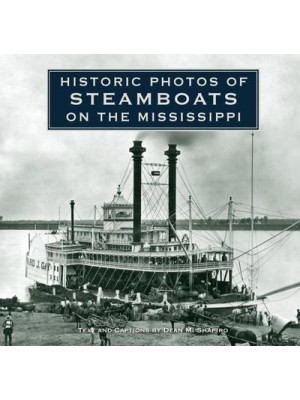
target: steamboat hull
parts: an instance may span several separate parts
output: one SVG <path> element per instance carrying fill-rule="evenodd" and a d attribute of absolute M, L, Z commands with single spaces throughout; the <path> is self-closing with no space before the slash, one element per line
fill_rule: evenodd
<path fill-rule="evenodd" d="M 31 287 L 29 289 L 30 299 L 36 303 L 50 303 L 48 302 L 54 303 L 58 303 L 67 300 L 71 301 L 75 299 L 79 301 L 87 301 L 89 300 L 96 301 L 97 297 L 95 293 L 90 292 L 84 293 L 78 290 L 69 290 L 63 291 L 64 288 L 60 287 L 55 287 L 55 293 L 57 289 L 61 293 L 57 294 L 54 294 L 53 287 L 41 285 L 43 286 Z"/>

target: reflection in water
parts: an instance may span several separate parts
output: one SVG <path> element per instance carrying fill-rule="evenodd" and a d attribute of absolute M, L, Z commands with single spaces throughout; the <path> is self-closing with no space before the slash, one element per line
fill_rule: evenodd
<path fill-rule="evenodd" d="M 261 294 L 270 290 L 278 288 L 300 281 L 300 246 L 298 246 L 300 239 L 300 232 L 296 231 L 291 234 L 288 239 L 274 248 L 269 248 L 267 253 L 261 253 L 257 256 L 255 256 L 255 260 L 265 254 L 258 263 L 259 267 L 257 293 Z M 0 230 L 0 246 L 1 254 L 0 277 L 0 298 L 9 297 L 17 295 L 20 300 L 28 300 L 27 288 L 33 283 L 25 277 L 25 257 L 28 246 L 28 231 L 16 230 Z M 295 317 L 297 308 L 300 308 L 300 287 L 270 297 L 267 306 L 272 313 L 278 313 L 287 318 Z M 248 250 L 250 245 L 250 233 L 245 231 L 239 231 L 234 233 L 234 247 L 242 251 Z M 194 232 L 193 242 L 198 243 L 199 247 L 207 247 L 207 241 L 203 238 L 210 233 L 201 232 Z M 255 240 L 256 244 L 260 243 L 267 239 L 272 235 L 279 232 L 256 231 L 255 234 Z M 242 282 L 240 276 L 238 267 L 236 264 L 234 272 L 235 279 L 234 283 L 241 286 Z M 243 270 L 250 261 L 250 256 L 246 256 L 241 261 L 241 267 Z M 246 282 L 248 276 L 248 272 L 244 270 L 243 277 Z M 47 242 L 45 231 L 41 231 L 40 234 L 45 238 L 45 242 Z M 220 236 L 224 238 L 225 232 L 219 232 Z M 30 231 L 31 237 L 38 232 Z M 270 241 L 267 246 L 270 246 Z"/>

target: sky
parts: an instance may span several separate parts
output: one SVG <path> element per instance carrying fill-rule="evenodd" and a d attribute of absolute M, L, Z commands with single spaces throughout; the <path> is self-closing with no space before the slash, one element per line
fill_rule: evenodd
<path fill-rule="evenodd" d="M 0 55 L 1 84 L 0 89 L 0 214 L 6 220 L 33 219 L 57 219 L 60 206 L 62 219 L 69 217 L 69 200 L 74 199 L 76 203 L 77 216 L 83 219 L 91 218 L 94 204 L 100 209 L 103 202 L 111 200 L 122 178 L 130 158 L 129 148 L 134 140 L 139 139 L 147 149 L 145 156 L 146 162 L 164 162 L 168 143 L 177 143 L 181 152 L 180 159 L 186 171 L 199 203 L 206 213 L 222 205 L 232 196 L 235 201 L 250 205 L 251 131 L 148 132 L 124 131 L 47 131 L 47 69 L 79 69 L 165 69 L 260 69 L 260 130 L 255 132 L 254 145 L 254 205 L 266 209 L 266 213 L 279 211 L 292 216 L 300 216 L 299 158 L 300 154 L 300 84 L 300 56 L 284 55 L 173 55 Z"/>

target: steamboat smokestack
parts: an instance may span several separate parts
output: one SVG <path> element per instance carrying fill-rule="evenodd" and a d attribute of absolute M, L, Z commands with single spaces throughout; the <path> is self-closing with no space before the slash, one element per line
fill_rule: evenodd
<path fill-rule="evenodd" d="M 164 154 L 168 156 L 169 172 L 169 189 L 168 202 L 169 216 L 169 220 L 174 229 L 176 230 L 176 170 L 177 156 L 181 154 L 176 148 L 177 144 L 169 144 L 169 148 Z M 176 237 L 176 236 L 171 226 L 169 224 L 169 242 Z"/>
<path fill-rule="evenodd" d="M 137 244 L 141 242 L 141 165 L 143 156 L 141 155 L 147 150 L 142 147 L 142 141 L 133 141 L 134 145 L 129 151 L 134 154 L 132 155 L 134 165 L 133 172 L 133 203 L 134 207 L 133 234 L 133 242 Z"/>
<path fill-rule="evenodd" d="M 75 241 L 74 240 L 74 207 L 75 203 L 74 200 L 72 200 L 70 201 L 71 211 L 71 239 L 72 245 Z"/>

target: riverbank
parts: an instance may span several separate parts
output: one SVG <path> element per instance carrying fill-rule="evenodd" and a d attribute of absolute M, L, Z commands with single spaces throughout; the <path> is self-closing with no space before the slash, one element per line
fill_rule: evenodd
<path fill-rule="evenodd" d="M 218 336 L 216 332 L 201 334 L 197 334 L 190 332 L 184 332 L 184 323 L 175 323 L 175 332 L 171 332 L 171 323 L 153 320 L 139 321 L 129 322 L 126 328 L 127 332 L 121 330 L 108 333 L 108 338 L 110 338 L 113 346 L 229 346 L 228 338 L 223 334 Z M 76 327 L 76 323 L 72 322 L 65 322 L 62 315 L 58 314 L 42 313 L 17 313 L 12 313 L 12 318 L 15 325 L 13 336 L 13 346 L 86 346 L 90 345 L 90 334 L 87 332 L 80 332 Z M 250 329 L 260 336 L 268 331 L 269 327 L 251 327 L 246 328 Z M 300 330 L 290 329 L 287 334 L 292 337 L 299 336 L 300 340 Z M 99 339 L 98 334 L 95 334 L 95 346 L 99 346 Z M 2 325 L 6 315 L 1 315 L 0 320 Z M 0 345 L 4 346 L 4 336 L 2 335 Z"/>
<path fill-rule="evenodd" d="M 0 230 L 44 230 L 57 231 L 58 229 L 58 222 L 48 221 L 1 221 L 0 224 Z"/>
<path fill-rule="evenodd" d="M 57 231 L 59 228 L 59 224 L 66 228 L 71 225 L 68 220 L 62 221 L 46 220 L 28 220 L 8 221 L 2 220 L 0 223 L 0 230 L 44 230 Z M 294 219 L 269 219 L 266 221 L 258 222 L 254 221 L 254 231 L 281 231 L 285 229 L 289 230 L 298 231 L 300 230 L 300 224 Z M 228 220 L 215 219 L 208 221 L 193 219 L 193 230 L 208 231 L 212 230 L 217 231 L 226 231 L 229 229 Z M 251 231 L 251 220 L 235 220 L 233 226 L 233 231 Z M 189 220 L 177 220 L 177 230 L 189 230 Z M 94 222 L 91 220 L 81 220 L 79 225 L 85 225 L 90 227 L 94 226 Z M 162 220 L 156 220 L 156 226 L 166 226 L 166 222 Z M 102 226 L 102 221 L 97 221 L 97 226 Z M 141 223 L 146 226 L 150 222 L 144 221 Z"/>

